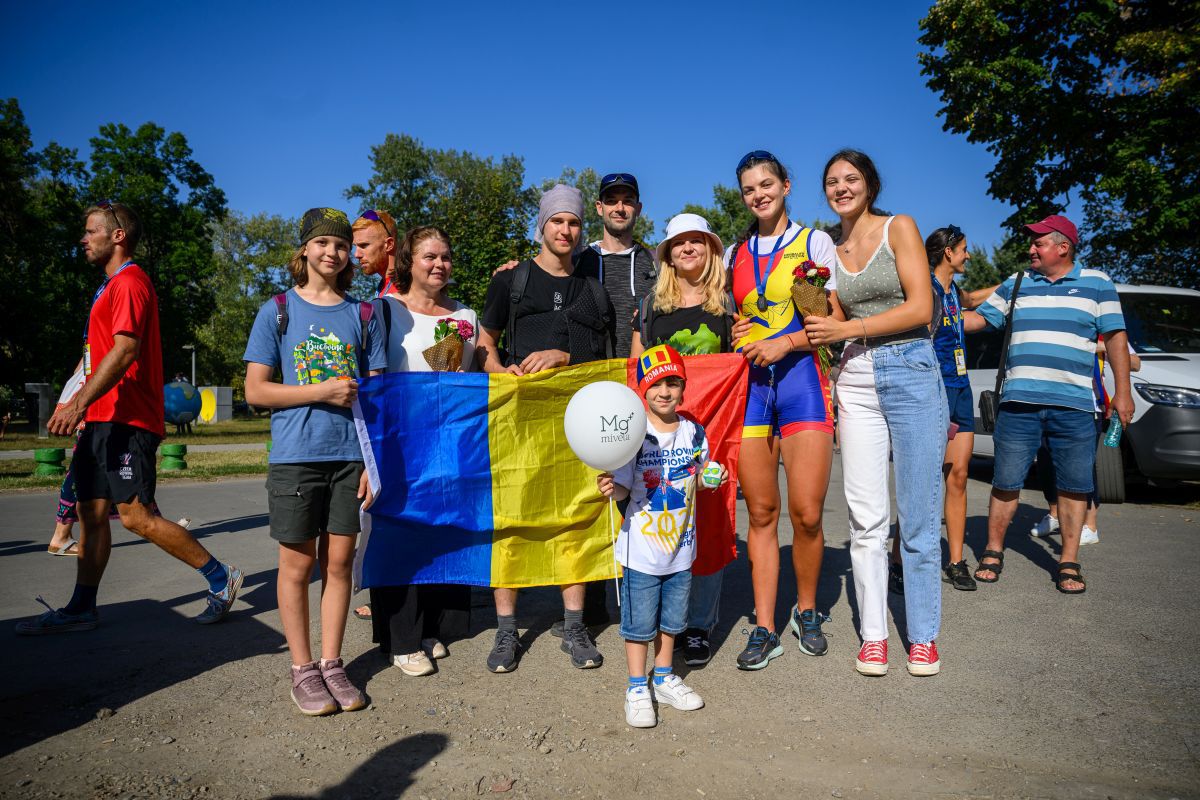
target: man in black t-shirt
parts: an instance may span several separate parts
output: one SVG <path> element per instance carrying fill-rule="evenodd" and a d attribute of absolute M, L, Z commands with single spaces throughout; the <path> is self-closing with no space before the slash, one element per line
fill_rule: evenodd
<path fill-rule="evenodd" d="M 571 364 L 606 358 L 613 320 L 611 304 L 601 284 L 576 272 L 571 259 L 582 234 L 583 200 L 578 190 L 559 183 L 542 196 L 535 233 L 543 248 L 536 257 L 494 275 L 488 288 L 477 346 L 485 372 L 507 372 L 520 376 Z M 583 623 L 584 583 L 561 586 L 564 608 L 563 650 L 569 654 L 576 668 L 599 667 L 603 660 Z M 498 631 L 486 664 L 492 672 L 509 672 L 516 668 L 520 650 L 516 624 L 517 590 L 498 588 L 493 591 L 497 609 Z M 503 333 L 506 352 L 502 355 L 499 344 Z"/>

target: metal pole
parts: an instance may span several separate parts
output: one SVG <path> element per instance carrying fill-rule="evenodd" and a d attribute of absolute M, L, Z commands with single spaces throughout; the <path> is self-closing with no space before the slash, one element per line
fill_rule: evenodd
<path fill-rule="evenodd" d="M 195 347 L 193 346 L 191 350 L 191 382 L 194 387 L 196 384 L 196 378 L 195 355 Z"/>

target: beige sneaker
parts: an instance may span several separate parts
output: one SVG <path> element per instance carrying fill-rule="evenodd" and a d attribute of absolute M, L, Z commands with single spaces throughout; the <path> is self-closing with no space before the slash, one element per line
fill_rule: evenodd
<path fill-rule="evenodd" d="M 421 645 L 424 652 L 431 658 L 436 660 L 448 657 L 449 653 L 445 645 L 436 639 L 431 638 L 421 640 Z"/>
<path fill-rule="evenodd" d="M 411 654 L 397 655 L 392 656 L 392 664 L 405 674 L 413 677 L 429 675 L 435 672 L 435 667 L 423 650 Z"/>

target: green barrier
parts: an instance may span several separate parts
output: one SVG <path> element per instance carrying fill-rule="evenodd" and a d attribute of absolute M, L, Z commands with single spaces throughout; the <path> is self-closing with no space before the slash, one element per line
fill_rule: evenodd
<path fill-rule="evenodd" d="M 184 470 L 188 468 L 185 458 L 187 453 L 187 446 L 180 444 L 165 444 L 160 446 L 160 451 L 163 457 L 158 469 L 164 471 L 173 471 Z"/>
<path fill-rule="evenodd" d="M 33 473 L 34 476 L 61 476 L 65 474 L 66 470 L 63 464 L 66 454 L 65 448 L 43 448 L 34 450 L 35 469 Z"/>

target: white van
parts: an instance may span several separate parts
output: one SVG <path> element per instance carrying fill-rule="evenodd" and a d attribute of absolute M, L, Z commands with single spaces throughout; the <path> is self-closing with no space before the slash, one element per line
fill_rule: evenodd
<path fill-rule="evenodd" d="M 1148 480 L 1161 484 L 1184 480 L 1200 480 L 1200 291 L 1157 286 L 1117 284 L 1131 345 L 1142 360 L 1141 370 L 1130 375 L 1135 406 L 1133 421 L 1123 435 L 1120 448 L 1099 447 L 1097 453 L 1097 489 L 1101 503 L 1124 502 L 1126 480 Z M 1003 332 L 989 329 L 966 337 L 968 371 L 977 415 L 980 392 L 994 388 Z M 993 457 L 992 437 L 976 433 L 974 455 Z M 1105 370 L 1105 382 L 1111 394 L 1113 384 L 1110 370 Z"/>

